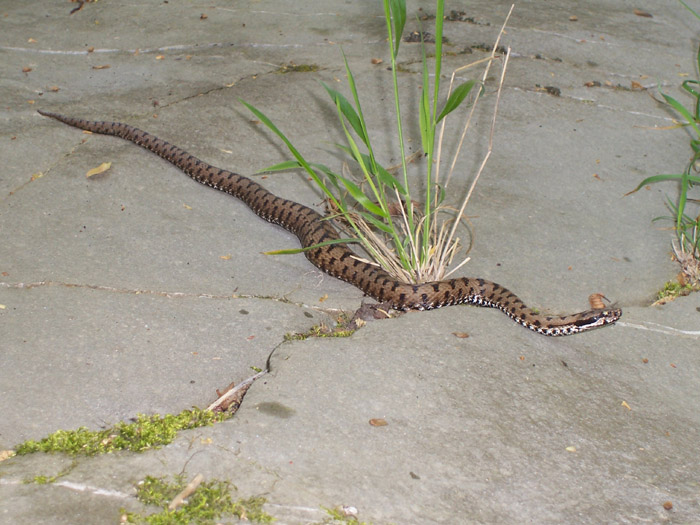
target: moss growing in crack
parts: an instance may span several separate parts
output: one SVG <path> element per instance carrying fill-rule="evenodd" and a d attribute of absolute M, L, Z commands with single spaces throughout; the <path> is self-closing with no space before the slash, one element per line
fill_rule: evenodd
<path fill-rule="evenodd" d="M 284 339 L 285 341 L 304 340 L 313 337 L 323 338 L 326 337 L 349 337 L 356 331 L 353 329 L 344 329 L 342 326 L 335 329 L 331 329 L 322 324 L 311 327 L 307 332 L 301 333 L 289 333 L 285 334 Z"/>
<path fill-rule="evenodd" d="M 234 501 L 230 491 L 236 489 L 229 482 L 214 480 L 201 483 L 179 508 L 169 510 L 168 505 L 186 486 L 187 482 L 184 476 L 176 476 L 171 482 L 164 478 L 148 477 L 137 486 L 137 498 L 144 504 L 157 506 L 163 509 L 159 512 L 145 516 L 139 514 L 122 511 L 122 522 L 131 523 L 144 523 L 156 525 L 191 524 L 213 524 L 231 516 L 256 523 L 271 523 L 275 519 L 261 509 L 266 499 L 260 497 L 254 497 Z"/>
<path fill-rule="evenodd" d="M 668 281 L 664 286 L 657 294 L 657 299 L 654 304 L 663 304 L 671 301 L 681 296 L 688 295 L 694 291 L 698 291 L 699 287 L 695 287 L 690 284 L 682 284 L 677 281 Z"/>
<path fill-rule="evenodd" d="M 359 521 L 355 515 L 346 513 L 339 507 L 333 508 L 329 508 L 321 506 L 321 508 L 330 516 L 316 525 L 321 525 L 343 523 L 358 525 L 372 525 L 369 522 Z"/>
<path fill-rule="evenodd" d="M 290 62 L 290 64 L 283 66 L 276 70 L 276 73 L 280 74 L 284 74 L 294 72 L 316 72 L 321 68 L 315 64 L 302 64 L 298 65 Z"/>
<path fill-rule="evenodd" d="M 53 483 L 62 477 L 68 474 L 77 466 L 77 462 L 73 461 L 70 465 L 60 471 L 54 476 L 38 475 L 30 479 L 23 480 L 23 483 L 28 484 L 34 483 L 37 484 L 48 484 Z"/>
<path fill-rule="evenodd" d="M 330 328 L 324 323 L 313 326 L 305 332 L 301 333 L 287 333 L 284 337 L 285 341 L 303 340 L 314 337 L 349 337 L 356 331 L 357 327 L 355 324 L 351 324 L 351 317 L 344 313 L 340 313 L 335 319 L 335 328 Z"/>
<path fill-rule="evenodd" d="M 62 453 L 70 455 L 93 455 L 123 450 L 139 452 L 169 444 L 174 440 L 179 431 L 211 425 L 228 417 L 225 413 L 215 413 L 195 408 L 191 410 L 186 410 L 176 415 L 158 415 L 148 416 L 140 414 L 133 423 L 120 422 L 110 428 L 99 431 L 91 431 L 84 427 L 69 431 L 60 430 L 39 441 L 28 441 L 21 444 L 15 450 L 18 455 L 22 455 L 39 452 L 50 453 Z"/>

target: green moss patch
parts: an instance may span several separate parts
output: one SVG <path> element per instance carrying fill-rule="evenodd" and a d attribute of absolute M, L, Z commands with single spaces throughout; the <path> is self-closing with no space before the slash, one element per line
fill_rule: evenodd
<path fill-rule="evenodd" d="M 134 422 L 128 423 L 121 422 L 108 429 L 97 431 L 91 431 L 84 427 L 69 431 L 59 430 L 39 441 L 28 441 L 19 445 L 15 451 L 18 455 L 40 452 L 49 453 L 62 453 L 70 455 L 85 455 L 89 456 L 123 450 L 142 452 L 149 449 L 159 448 L 172 442 L 179 431 L 212 425 L 214 423 L 228 418 L 225 413 L 215 413 L 194 408 L 175 415 L 158 415 L 148 416 L 140 414 Z"/>
<path fill-rule="evenodd" d="M 669 281 L 664 286 L 657 294 L 657 301 L 653 304 L 663 304 L 679 297 L 688 295 L 694 291 L 698 291 L 698 287 L 695 287 L 690 284 L 682 284 L 677 281 Z"/>
<path fill-rule="evenodd" d="M 137 497 L 143 504 L 159 506 L 164 510 L 145 516 L 139 514 L 122 512 L 122 522 L 159 525 L 196 524 L 213 524 L 224 518 L 234 517 L 256 523 L 271 523 L 275 519 L 261 509 L 266 500 L 260 496 L 234 501 L 230 492 L 236 489 L 229 482 L 214 480 L 201 483 L 193 493 L 189 495 L 183 505 L 175 509 L 168 509 L 169 504 L 186 487 L 187 482 L 184 476 L 176 476 L 173 481 L 149 476 L 137 486 Z"/>
<path fill-rule="evenodd" d="M 290 62 L 290 64 L 283 66 L 276 70 L 276 73 L 281 74 L 289 73 L 294 72 L 316 72 L 321 68 L 315 64 L 302 64 L 298 65 Z"/>

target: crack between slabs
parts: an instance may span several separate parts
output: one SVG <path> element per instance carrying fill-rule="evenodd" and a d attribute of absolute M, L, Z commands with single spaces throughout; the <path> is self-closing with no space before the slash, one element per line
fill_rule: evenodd
<path fill-rule="evenodd" d="M 238 299 L 246 299 L 269 300 L 312 310 L 328 314 L 342 312 L 340 309 L 324 308 L 300 302 L 293 301 L 283 296 L 279 297 L 262 295 L 231 293 L 232 294 L 214 294 L 155 290 L 122 288 L 100 285 L 80 283 L 70 283 L 46 280 L 48 281 L 22 282 L 13 283 L 0 281 L 0 288 L 13 289 L 29 289 L 47 287 L 58 287 L 84 289 L 114 293 L 136 295 L 148 295 L 173 299 L 188 298 L 211 299 L 215 300 Z"/>

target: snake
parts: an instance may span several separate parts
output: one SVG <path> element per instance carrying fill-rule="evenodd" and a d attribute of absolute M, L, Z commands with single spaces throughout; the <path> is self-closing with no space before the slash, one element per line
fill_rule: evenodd
<path fill-rule="evenodd" d="M 46 111 L 38 111 L 42 115 L 80 129 L 94 133 L 119 137 L 132 142 L 158 155 L 178 168 L 198 182 L 229 194 L 241 200 L 257 215 L 268 222 L 279 225 L 297 237 L 308 260 L 323 272 L 354 285 L 368 296 L 399 311 L 435 309 L 452 305 L 465 304 L 497 308 L 517 323 L 537 333 L 549 336 L 561 336 L 575 334 L 615 323 L 623 315 L 620 308 L 596 308 L 569 315 L 545 315 L 525 305 L 517 295 L 497 283 L 481 278 L 466 277 L 412 284 L 398 280 L 382 268 L 360 259 L 345 243 L 332 243 L 340 238 L 336 228 L 318 212 L 300 203 L 276 196 L 251 178 L 208 164 L 178 147 L 147 132 L 127 124 L 118 122 L 85 120 Z"/>

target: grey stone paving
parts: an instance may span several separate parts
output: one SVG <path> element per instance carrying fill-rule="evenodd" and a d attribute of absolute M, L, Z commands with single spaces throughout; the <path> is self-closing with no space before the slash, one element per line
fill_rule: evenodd
<path fill-rule="evenodd" d="M 664 130 L 675 116 L 653 99 L 657 84 L 678 97 L 680 81 L 693 76 L 699 23 L 674 1 L 518 2 L 504 41 L 513 50 L 496 129 L 494 152 L 468 210 L 475 234 L 472 259 L 459 273 L 492 279 L 513 289 L 529 304 L 554 313 L 584 310 L 589 293 L 602 292 L 625 308 L 617 326 L 569 338 L 549 339 L 526 331 L 495 310 L 457 307 L 372 323 L 347 339 L 317 339 L 282 344 L 284 333 L 301 331 L 360 305 L 362 292 L 315 270 L 302 256 L 269 257 L 263 251 L 297 246 L 294 236 L 262 221 L 234 199 L 198 185 L 155 156 L 117 138 L 86 135 L 35 113 L 39 108 L 91 119 L 124 121 L 145 129 L 214 164 L 248 174 L 289 157 L 284 149 L 237 100 L 241 97 L 264 110 L 312 159 L 340 166 L 332 144 L 342 138 L 320 80 L 346 92 L 340 46 L 356 75 L 382 160 L 389 166 L 398 162 L 381 3 L 377 2 L 144 2 L 129 4 L 101 0 L 70 16 L 71 2 L 4 3 L 0 8 L 0 149 L 3 165 L 0 176 L 0 451 L 60 429 L 100 428 L 146 413 L 174 413 L 215 400 L 215 390 L 248 377 L 271 356 L 272 372 L 252 386 L 235 418 L 213 427 L 185 432 L 163 450 L 79 459 L 69 474 L 46 486 L 22 481 L 62 471 L 73 459 L 59 456 L 18 456 L 0 462 L 0 523 L 116 523 L 120 508 L 144 512 L 133 487 L 145 477 L 182 473 L 232 481 L 242 498 L 261 494 L 278 523 L 315 523 L 328 517 L 321 507 L 352 506 L 370 523 L 700 523 L 700 411 L 700 299 L 692 295 L 660 308 L 648 306 L 657 290 L 678 271 L 669 257 L 671 232 L 650 220 L 665 213 L 664 198 L 674 188 L 657 186 L 623 198 L 644 176 L 681 170 L 690 154 L 685 130 Z M 446 72 L 485 55 L 478 45 L 492 42 L 511 4 L 507 2 L 448 2 L 474 20 L 446 23 Z M 486 151 L 489 114 L 484 105 L 450 193 L 455 202 Z M 273 193 L 318 206 L 321 197 L 299 174 L 270 174 L 263 182 Z M 419 48 L 404 44 L 401 97 L 414 107 L 419 93 Z M 415 14 L 433 12 L 432 2 L 409 3 L 409 29 L 416 30 Z M 290 63 L 319 65 L 319 71 L 279 74 L 279 68 Z M 109 173 L 88 179 L 85 173 L 103 162 L 113 162 Z M 447 151 L 454 151 L 459 125 L 448 128 Z M 409 131 L 412 152 L 420 142 L 416 126 Z M 388 426 L 370 426 L 371 418 L 385 418 Z"/>

